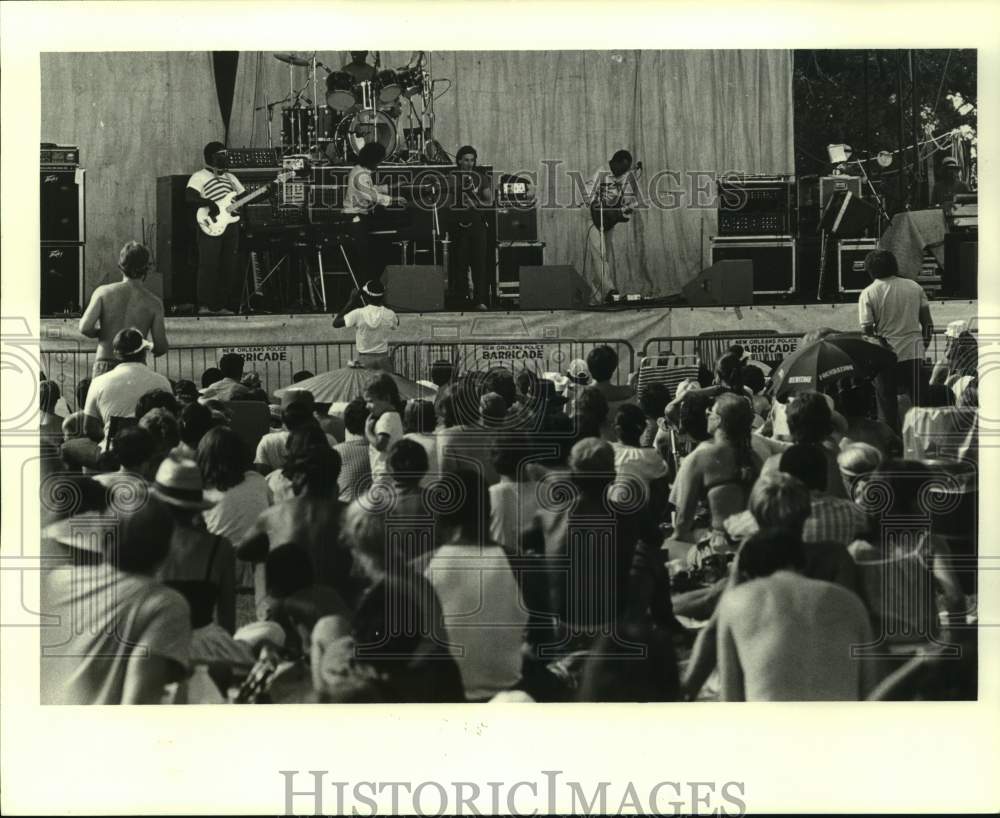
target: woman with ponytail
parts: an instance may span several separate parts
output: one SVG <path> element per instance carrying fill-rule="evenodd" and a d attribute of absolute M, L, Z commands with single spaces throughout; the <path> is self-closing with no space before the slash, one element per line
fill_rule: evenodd
<path fill-rule="evenodd" d="M 750 491 L 761 469 L 761 460 L 750 445 L 753 413 L 749 400 L 736 394 L 726 393 L 717 398 L 707 412 L 708 428 L 711 438 L 703 442 L 682 462 L 670 498 L 675 510 L 675 539 L 690 542 L 698 542 L 703 539 L 696 534 L 695 516 L 700 503 L 708 507 L 710 521 L 707 539 L 713 551 L 732 551 L 723 527 L 726 517 L 746 509 Z"/>

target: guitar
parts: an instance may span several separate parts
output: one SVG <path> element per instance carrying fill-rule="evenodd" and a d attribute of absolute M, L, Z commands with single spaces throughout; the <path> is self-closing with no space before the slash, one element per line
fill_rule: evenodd
<path fill-rule="evenodd" d="M 210 236 L 217 237 L 222 235 L 230 224 L 237 222 L 241 219 L 236 211 L 244 205 L 268 192 L 268 186 L 264 185 L 238 199 L 235 191 L 227 194 L 222 199 L 215 201 L 219 208 L 219 213 L 213 218 L 210 214 L 208 206 L 204 206 L 198 209 L 196 216 L 197 223 L 202 232 Z M 295 171 L 288 171 L 279 174 L 275 180 L 276 184 L 282 184 L 295 176 Z"/>
<path fill-rule="evenodd" d="M 629 222 L 633 207 L 616 204 L 605 204 L 603 208 L 603 232 L 608 232 L 618 223 Z M 590 205 L 590 211 L 593 224 L 597 229 L 602 229 L 602 209 L 599 204 L 602 197 L 601 191 L 597 191 Z M 615 184 L 621 188 L 613 199 L 620 204 L 625 192 L 625 187 L 628 183 L 627 179 L 621 183 L 613 182 L 604 184 L 609 185 Z"/>

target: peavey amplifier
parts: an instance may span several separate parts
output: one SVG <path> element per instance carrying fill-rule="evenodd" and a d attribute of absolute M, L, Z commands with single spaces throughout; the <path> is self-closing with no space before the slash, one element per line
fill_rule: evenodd
<path fill-rule="evenodd" d="M 713 264 L 723 260 L 749 260 L 753 267 L 753 294 L 790 294 L 796 290 L 796 259 L 795 240 L 789 236 L 780 237 L 712 237 L 711 260 Z"/>

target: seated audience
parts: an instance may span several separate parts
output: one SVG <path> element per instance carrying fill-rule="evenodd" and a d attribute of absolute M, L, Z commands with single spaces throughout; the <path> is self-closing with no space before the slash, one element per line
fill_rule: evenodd
<path fill-rule="evenodd" d="M 675 509 L 674 539 L 688 542 L 698 542 L 696 513 L 699 502 L 704 502 L 709 509 L 710 525 L 707 544 L 711 551 L 733 551 L 734 547 L 725 532 L 724 523 L 727 517 L 746 508 L 748 497 L 761 467 L 760 459 L 751 446 L 752 409 L 747 399 L 736 395 L 725 394 L 717 398 L 708 412 L 707 432 L 713 437 L 699 444 L 682 462 L 671 492 L 670 500 Z"/>
<path fill-rule="evenodd" d="M 851 500 L 834 497 L 827 491 L 826 456 L 818 446 L 795 444 L 780 456 L 779 470 L 800 480 L 810 491 L 811 511 L 802 531 L 802 541 L 810 543 L 835 543 L 845 547 L 859 537 L 866 536 L 868 529 L 868 519 L 864 512 Z"/>
<path fill-rule="evenodd" d="M 48 563 L 41 574 L 40 609 L 49 624 L 42 629 L 41 700 L 43 704 L 159 704 L 164 697 L 166 685 L 185 679 L 190 665 L 191 631 L 189 606 L 181 594 L 154 579 L 157 569 L 169 553 L 174 523 L 166 506 L 153 496 L 131 511 L 120 510 L 113 534 L 104 539 L 115 544 L 107 553 L 80 552 L 80 547 L 95 540 L 89 536 L 79 540 L 71 534 L 73 517 L 49 527 L 45 533 L 80 553 L 79 557 L 59 566 Z"/>
<path fill-rule="evenodd" d="M 670 702 L 679 700 L 679 677 L 676 653 L 670 634 L 643 623 L 630 623 L 624 627 L 620 638 L 604 636 L 596 643 L 594 651 L 585 661 L 577 700 L 583 702 Z"/>
<path fill-rule="evenodd" d="M 197 456 L 197 448 L 202 438 L 216 423 L 209 408 L 195 400 L 183 406 L 178 417 L 178 430 L 180 441 L 170 454 L 177 458 L 195 460 Z"/>
<path fill-rule="evenodd" d="M 314 414 L 314 401 L 312 393 L 306 390 L 287 389 L 281 396 L 281 405 L 282 429 L 263 435 L 258 443 L 254 459 L 254 465 L 260 473 L 265 475 L 283 466 L 287 455 L 286 445 L 291 432 L 305 425 L 320 425 Z M 331 448 L 338 445 L 336 439 L 327 434 L 328 443 Z"/>
<path fill-rule="evenodd" d="M 148 411 L 139 421 L 139 427 L 149 432 L 153 439 L 154 448 L 147 472 L 149 480 L 154 476 L 160 464 L 180 443 L 179 428 L 175 416 L 161 408 L 155 408 Z"/>
<path fill-rule="evenodd" d="M 388 473 L 388 449 L 404 435 L 401 415 L 404 405 L 399 393 L 398 386 L 390 374 L 382 373 L 371 378 L 365 388 L 364 397 L 369 414 L 365 424 L 365 435 L 368 442 L 372 479 L 377 481 Z"/>
<path fill-rule="evenodd" d="M 875 447 L 866 443 L 847 443 L 842 448 L 838 458 L 838 466 L 847 495 L 852 501 L 861 506 L 867 476 L 881 464 L 884 458 L 879 450 Z"/>
<path fill-rule="evenodd" d="M 434 403 L 427 400 L 411 400 L 405 406 L 403 420 L 405 432 L 404 439 L 412 440 L 418 443 L 425 449 L 428 460 L 427 475 L 424 484 L 429 484 L 439 472 L 437 460 L 437 438 L 434 433 L 436 422 Z"/>
<path fill-rule="evenodd" d="M 73 471 L 95 472 L 100 469 L 101 452 L 100 445 L 103 435 L 103 429 L 100 420 L 81 411 L 77 411 L 69 415 L 62 423 L 63 440 L 60 450 L 61 459 L 66 468 Z"/>
<path fill-rule="evenodd" d="M 306 454 L 312 448 L 329 447 L 328 437 L 316 426 L 307 423 L 290 434 L 286 446 L 287 453 L 284 466 L 269 473 L 265 478 L 268 487 L 271 503 L 275 504 L 283 502 L 294 497 L 293 472 L 288 469 L 288 464 L 296 462 Z"/>
<path fill-rule="evenodd" d="M 253 657 L 245 647 L 233 640 L 236 624 L 235 559 L 233 546 L 226 538 L 207 532 L 200 513 L 214 505 L 205 497 L 201 472 L 193 460 L 168 458 L 160 465 L 150 491 L 170 509 L 174 523 L 169 553 L 158 569 L 157 576 L 162 583 L 178 591 L 188 602 L 192 632 L 191 661 L 214 665 L 221 664 L 252 665 Z"/>
<path fill-rule="evenodd" d="M 745 581 L 727 589 L 719 601 L 717 643 L 721 700 L 726 701 L 816 701 L 864 699 L 873 685 L 871 661 L 852 657 L 852 646 L 870 643 L 872 634 L 867 612 L 858 596 L 833 583 L 807 578 L 801 574 L 803 559 L 800 544 L 781 529 L 756 533 L 741 547 L 738 565 Z"/>
<path fill-rule="evenodd" d="M 816 392 L 798 392 L 791 396 L 786 405 L 786 417 L 790 436 L 793 443 L 818 446 L 822 448 L 826 460 L 827 480 L 827 489 L 833 497 L 847 498 L 839 474 L 837 459 L 839 445 L 834 438 L 834 427 L 833 414 L 829 400 L 823 395 Z M 782 453 L 775 453 L 765 461 L 762 471 L 766 473 L 777 469 Z"/>
<path fill-rule="evenodd" d="M 57 383 L 53 381 L 44 380 L 39 383 L 39 429 L 40 443 L 57 448 L 62 441 L 62 431 L 63 417 L 57 414 L 57 405 L 60 401 L 61 392 Z"/>
<path fill-rule="evenodd" d="M 345 538 L 368 586 L 350 618 L 327 617 L 317 622 L 312 635 L 312 661 L 314 681 L 321 701 L 336 702 L 451 702 L 466 701 L 460 672 L 450 653 L 441 608 L 432 586 L 412 567 L 403 562 L 387 534 L 384 516 L 370 513 L 360 501 L 354 501 L 345 512 Z"/>
<path fill-rule="evenodd" d="M 517 553 L 520 543 L 520 535 L 530 524 L 539 508 L 537 474 L 530 466 L 535 451 L 533 438 L 527 432 L 495 438 L 491 452 L 493 466 L 499 476 L 499 482 L 489 487 L 490 537 L 509 554 Z"/>
<path fill-rule="evenodd" d="M 485 487 L 475 473 L 465 471 L 454 475 L 464 488 L 438 517 L 440 545 L 422 559 L 423 573 L 435 590 L 443 612 L 447 641 L 460 671 L 467 701 L 486 701 L 500 691 L 514 687 L 521 679 L 523 639 L 528 616 L 513 572 L 502 547 L 487 544 L 485 507 L 489 504 Z"/>
<path fill-rule="evenodd" d="M 640 447 L 652 447 L 658 428 L 658 423 L 671 399 L 670 388 L 665 383 L 651 383 L 639 392 L 638 403 L 645 419 L 645 427 L 640 438 Z"/>
<path fill-rule="evenodd" d="M 236 353 L 226 353 L 220 357 L 217 373 L 222 377 L 216 377 L 215 371 L 209 376 L 211 370 L 207 370 L 202 379 L 201 400 L 215 399 L 226 401 L 250 400 L 255 398 L 253 391 L 241 383 L 244 367 L 244 358 Z M 205 383 L 207 375 L 209 383 Z"/>
<path fill-rule="evenodd" d="M 369 488 L 372 482 L 371 461 L 368 441 L 365 435 L 365 427 L 369 413 L 366 401 L 360 397 L 349 402 L 344 411 L 345 441 L 333 447 L 340 457 L 342 465 L 338 482 L 340 502 L 350 503 Z"/>
<path fill-rule="evenodd" d="M 292 484 L 294 496 L 263 510 L 238 544 L 237 555 L 239 559 L 254 563 L 264 563 L 269 552 L 280 546 L 293 543 L 304 549 L 311 562 L 313 572 L 319 583 L 334 589 L 347 601 L 353 598 L 350 552 L 339 545 L 344 504 L 337 500 L 340 459 L 336 452 L 324 443 L 295 451 L 295 460 L 289 459 L 283 470 Z"/>
<path fill-rule="evenodd" d="M 180 405 L 181 409 L 185 406 L 198 401 L 199 396 L 199 392 L 197 387 L 193 381 L 185 379 L 179 379 L 174 384 L 174 395 Z"/>
<path fill-rule="evenodd" d="M 876 402 L 874 387 L 870 382 L 845 378 L 840 384 L 836 399 L 836 408 L 845 419 L 847 424 L 844 442 L 857 442 L 869 444 L 877 448 L 884 458 L 895 457 L 901 452 L 901 440 L 888 424 L 871 416 Z"/>
<path fill-rule="evenodd" d="M 157 388 L 149 391 L 141 396 L 136 403 L 135 412 L 135 417 L 138 421 L 153 408 L 162 408 L 175 417 L 179 414 L 179 404 L 173 392 Z"/>
<path fill-rule="evenodd" d="M 197 449 L 197 462 L 201 471 L 207 498 L 215 504 L 202 512 L 208 531 L 226 538 L 232 543 L 241 543 L 261 512 L 269 506 L 268 490 L 264 478 L 249 467 L 248 456 L 243 443 L 237 434 L 227 427 L 215 427 L 204 435 Z M 236 589 L 255 587 L 258 601 L 263 596 L 263 576 L 254 579 L 253 567 L 247 563 L 237 562 Z"/>
<path fill-rule="evenodd" d="M 148 481 L 152 479 L 155 472 L 157 442 L 151 432 L 146 429 L 138 427 L 126 427 L 117 432 L 113 442 L 113 449 L 120 467 L 117 471 L 95 474 L 94 479 L 112 494 L 122 492 L 120 501 L 139 502 L 146 496 Z"/>
<path fill-rule="evenodd" d="M 579 437 L 599 437 L 610 441 L 615 438 L 615 430 L 610 426 L 609 405 L 604 393 L 595 387 L 589 386 L 580 391 L 574 403 L 570 416 L 574 419 Z"/>
<path fill-rule="evenodd" d="M 201 389 L 205 389 L 222 380 L 224 376 L 223 375 L 222 370 L 217 367 L 210 367 L 204 371 L 201 377 Z M 199 390 L 199 395 L 201 391 Z"/>
<path fill-rule="evenodd" d="M 966 601 L 959 579 L 948 562 L 951 553 L 943 539 L 932 536 L 926 510 L 921 507 L 927 486 L 935 476 L 926 466 L 916 461 L 892 460 L 883 463 L 868 476 L 868 490 L 862 495 L 861 504 L 882 525 L 868 541 L 858 540 L 848 547 L 859 567 L 871 609 L 876 633 L 881 643 L 910 642 L 927 643 L 938 638 L 940 613 L 954 621 L 964 625 Z M 907 517 L 913 521 L 909 526 L 900 524 Z"/>
<path fill-rule="evenodd" d="M 633 399 L 636 391 L 630 386 L 621 386 L 610 383 L 619 365 L 619 356 L 612 347 L 605 345 L 594 347 L 586 357 L 587 368 L 594 379 L 594 386 L 604 394 L 608 401 L 610 413 L 616 412 L 619 404 Z"/>

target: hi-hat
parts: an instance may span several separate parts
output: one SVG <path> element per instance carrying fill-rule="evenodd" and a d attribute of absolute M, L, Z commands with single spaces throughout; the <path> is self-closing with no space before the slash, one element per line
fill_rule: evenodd
<path fill-rule="evenodd" d="M 302 67 L 307 67 L 311 64 L 309 60 L 301 57 L 294 53 L 275 53 L 273 55 L 275 59 L 291 65 Z"/>

